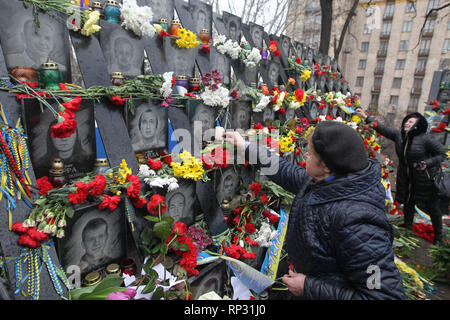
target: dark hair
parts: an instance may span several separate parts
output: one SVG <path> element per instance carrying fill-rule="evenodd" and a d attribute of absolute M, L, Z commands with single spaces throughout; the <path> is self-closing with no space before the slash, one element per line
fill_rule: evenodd
<path fill-rule="evenodd" d="M 82 232 L 82 240 L 84 241 L 87 231 L 95 230 L 96 229 L 103 225 L 106 227 L 106 235 L 108 232 L 108 225 L 106 221 L 104 219 L 100 218 L 95 218 L 87 223 L 84 228 Z"/>
<path fill-rule="evenodd" d="M 139 117 L 138 126 L 139 130 L 141 130 L 141 124 L 142 118 L 145 113 L 151 113 L 155 115 L 156 119 L 156 128 L 158 128 L 159 121 L 158 120 L 158 116 L 154 110 L 150 108 L 148 110 L 147 108 L 144 112 L 143 111 Z"/>

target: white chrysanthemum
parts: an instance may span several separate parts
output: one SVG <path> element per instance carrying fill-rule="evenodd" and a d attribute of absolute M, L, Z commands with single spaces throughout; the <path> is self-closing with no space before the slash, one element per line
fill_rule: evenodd
<path fill-rule="evenodd" d="M 143 6 L 141 7 L 136 4 L 136 0 L 123 0 L 123 4 L 121 4 L 121 13 L 124 19 L 122 25 L 128 30 L 130 30 L 139 36 L 153 37 L 156 33 L 156 30 L 151 23 L 153 19 L 153 13 L 151 8 L 147 6 Z"/>
<path fill-rule="evenodd" d="M 339 122 L 343 122 L 343 120 L 340 116 L 335 119 L 333 120 Z"/>
<path fill-rule="evenodd" d="M 259 102 L 253 110 L 255 112 L 261 112 L 270 102 L 270 98 L 267 96 L 260 94 L 261 98 Z"/>
<path fill-rule="evenodd" d="M 174 182 L 175 183 L 170 183 L 168 187 L 168 192 L 174 191 L 175 190 L 179 188 L 179 187 L 178 183 Z"/>
<path fill-rule="evenodd" d="M 259 246 L 264 247 L 270 247 L 271 243 L 271 239 L 272 240 L 276 237 L 277 233 L 277 231 L 272 229 L 269 223 L 265 222 L 262 222 L 261 227 L 258 232 L 257 235 L 256 239 L 253 240 L 257 242 L 258 242 Z"/>
<path fill-rule="evenodd" d="M 214 42 L 214 46 L 217 46 L 225 43 L 226 41 L 226 36 L 224 35 L 218 35 Z"/>
<path fill-rule="evenodd" d="M 253 48 L 244 61 L 244 62 L 248 68 L 253 68 L 257 66 L 261 59 L 261 54 L 259 50 L 257 48 Z"/>
<path fill-rule="evenodd" d="M 204 104 L 210 106 L 220 106 L 224 108 L 228 107 L 230 101 L 229 94 L 229 89 L 225 88 L 220 85 L 218 89 L 214 91 L 209 88 L 205 88 L 204 92 L 200 95 L 201 99 L 202 99 Z"/>
<path fill-rule="evenodd" d="M 294 110 L 300 107 L 300 103 L 299 102 L 291 101 L 289 105 L 289 108 L 294 109 Z"/>
<path fill-rule="evenodd" d="M 146 177 L 152 176 L 156 175 L 156 172 L 153 170 L 147 165 L 141 165 L 139 168 L 139 175 Z"/>
<path fill-rule="evenodd" d="M 168 98 L 172 93 L 172 86 L 173 72 L 167 72 L 163 74 L 163 78 L 164 82 L 160 90 L 160 92 L 163 96 L 164 98 Z"/>

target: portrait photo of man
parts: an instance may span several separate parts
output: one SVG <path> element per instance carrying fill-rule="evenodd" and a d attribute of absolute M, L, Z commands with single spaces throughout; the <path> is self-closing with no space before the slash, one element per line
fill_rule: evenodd
<path fill-rule="evenodd" d="M 47 15 L 39 15 L 39 27 L 37 27 L 32 11 L 25 9 L 20 3 L 18 8 L 16 3 L 12 1 L 10 2 L 2 3 L 2 19 L 0 19 L 0 40 L 2 44 L 2 48 L 5 58 L 5 62 L 9 71 L 19 66 L 30 67 L 36 70 L 40 70 L 43 63 L 50 61 L 57 63 L 65 81 L 69 81 L 70 74 L 70 48 L 68 40 L 68 32 L 65 24 Z"/>
<path fill-rule="evenodd" d="M 72 219 L 68 219 L 67 227 L 65 228 L 66 234 L 64 238 L 58 240 L 57 245 L 57 251 L 62 265 L 66 268 L 71 265 L 76 265 L 80 267 L 82 275 L 98 269 L 118 260 L 126 255 L 126 223 L 120 205 L 115 211 L 106 213 L 98 208 L 97 204 L 92 206 L 76 211 Z"/>
<path fill-rule="evenodd" d="M 261 47 L 262 49 L 263 41 L 263 32 L 264 32 L 262 27 L 257 25 L 252 25 L 250 28 L 251 36 L 255 47 L 260 49 Z"/>
<path fill-rule="evenodd" d="M 155 23 L 159 23 L 160 18 L 167 19 L 170 23 L 173 18 L 174 12 L 174 1 L 172 0 L 137 0 L 137 5 L 142 6 L 147 6 L 151 7 L 153 14 L 153 22 Z"/>
<path fill-rule="evenodd" d="M 237 21 L 231 20 L 228 25 L 229 38 L 235 41 L 240 41 L 240 31 L 238 30 L 238 26 L 236 22 Z"/>
<path fill-rule="evenodd" d="M 95 165 L 96 149 L 94 111 L 93 100 L 83 99 L 80 110 L 75 113 L 75 120 L 77 123 L 76 131 L 68 137 L 62 138 L 52 137 L 51 130 L 51 126 L 58 123 L 51 111 L 35 99 L 24 99 L 24 109 L 26 128 L 28 134 L 30 155 L 36 177 L 48 176 L 54 159 L 57 158 L 61 159 L 64 164 L 66 176 L 71 180 L 93 170 Z M 54 109 L 57 109 L 59 105 L 55 102 L 49 102 Z"/>
<path fill-rule="evenodd" d="M 114 72 L 121 72 L 126 77 L 133 78 L 142 74 L 145 55 L 143 42 L 131 32 L 124 29 L 118 24 L 114 24 L 103 22 L 101 23 L 102 28 L 100 31 L 100 43 L 105 60 L 107 64 L 108 71 L 111 75 Z"/>
<path fill-rule="evenodd" d="M 211 141 L 215 134 L 216 121 L 217 115 L 217 111 L 213 108 L 202 103 L 197 103 L 191 102 L 189 106 L 190 119 L 191 127 L 193 131 L 195 143 L 202 145 L 202 142 L 207 141 Z"/>
<path fill-rule="evenodd" d="M 195 191 L 195 184 L 189 181 L 179 181 L 179 187 L 176 189 L 167 193 L 165 199 L 167 210 L 164 214 L 164 216 L 168 216 L 172 218 L 177 222 L 182 222 L 189 226 L 194 222 L 194 213 Z"/>
<path fill-rule="evenodd" d="M 233 128 L 236 129 L 248 130 L 250 127 L 251 123 L 251 105 L 245 102 L 247 101 L 240 102 L 242 101 L 233 101 L 232 108 L 232 114 Z"/>
<path fill-rule="evenodd" d="M 280 73 L 280 65 L 279 63 L 274 61 L 270 61 L 268 68 L 268 78 L 270 87 L 277 86 L 278 86 L 279 79 Z"/>
<path fill-rule="evenodd" d="M 168 126 L 168 122 L 167 109 L 162 108 L 159 104 L 152 105 L 145 101 L 141 101 L 136 103 L 135 104 L 135 114 L 133 115 L 129 114 L 129 132 L 133 149 L 136 152 L 142 152 L 156 149 L 165 148 L 167 144 Z"/>
<path fill-rule="evenodd" d="M 218 179 L 216 191 L 216 195 L 219 205 L 223 203 L 224 200 L 230 201 L 237 195 L 239 184 L 239 175 L 232 166 L 222 171 L 221 175 L 215 176 L 219 178 Z"/>
<path fill-rule="evenodd" d="M 222 78 L 223 82 L 223 84 L 228 85 L 230 84 L 230 77 L 231 67 L 230 62 L 226 55 L 220 53 L 215 50 L 214 53 L 214 64 L 219 72 Z"/>

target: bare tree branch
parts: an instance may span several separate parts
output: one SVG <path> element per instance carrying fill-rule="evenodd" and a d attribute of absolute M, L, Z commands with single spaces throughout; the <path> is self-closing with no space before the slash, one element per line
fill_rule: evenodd
<path fill-rule="evenodd" d="M 337 61 L 339 57 L 340 52 L 341 52 L 345 37 L 345 35 L 349 26 L 350 22 L 352 18 L 355 14 L 356 9 L 359 2 L 359 0 L 354 0 L 352 7 L 347 17 L 343 27 L 339 38 L 339 42 L 338 46 L 334 48 L 334 59 Z"/>
<path fill-rule="evenodd" d="M 419 45 L 422 39 L 422 35 L 425 28 L 426 24 L 428 20 L 433 14 L 435 12 L 437 12 L 444 9 L 448 7 L 450 7 L 450 2 L 448 2 L 448 3 L 438 8 L 434 8 L 432 9 L 426 14 L 425 19 L 420 31 L 418 41 L 416 45 L 412 50 L 416 49 Z"/>

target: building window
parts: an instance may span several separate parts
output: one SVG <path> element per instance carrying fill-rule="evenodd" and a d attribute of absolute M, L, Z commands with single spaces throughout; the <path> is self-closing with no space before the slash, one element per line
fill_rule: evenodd
<path fill-rule="evenodd" d="M 375 77 L 374 80 L 374 90 L 379 90 L 381 87 L 382 81 L 382 77 Z"/>
<path fill-rule="evenodd" d="M 446 58 L 442 58 L 440 61 L 439 68 L 439 70 L 443 70 L 450 69 L 450 59 Z"/>
<path fill-rule="evenodd" d="M 373 7 L 369 7 L 367 8 L 365 14 L 366 12 L 366 17 L 369 17 L 373 15 L 375 11 L 375 8 Z"/>
<path fill-rule="evenodd" d="M 418 108 L 419 96 L 417 95 L 411 95 L 408 107 L 408 111 L 406 112 L 410 113 L 413 112 L 417 112 Z"/>
<path fill-rule="evenodd" d="M 427 19 L 424 26 L 423 33 L 424 34 L 429 33 L 433 33 L 435 24 L 435 20 L 433 19 Z"/>
<path fill-rule="evenodd" d="M 433 9 L 437 9 L 439 6 L 439 0 L 430 0 L 428 6 L 427 13 L 431 11 Z"/>
<path fill-rule="evenodd" d="M 379 95 L 377 92 L 376 94 L 372 94 L 371 99 L 371 106 L 374 110 L 375 109 L 378 107 Z"/>
<path fill-rule="evenodd" d="M 363 34 L 371 34 L 371 33 L 372 29 L 371 31 L 372 26 L 368 24 L 364 24 L 364 27 Z"/>
<path fill-rule="evenodd" d="M 395 4 L 387 4 L 386 7 L 384 15 L 384 18 L 392 18 L 394 14 L 395 6 Z"/>
<path fill-rule="evenodd" d="M 430 46 L 431 42 L 431 39 L 423 39 L 421 42 L 419 53 L 419 55 L 428 55 L 429 53 Z"/>
<path fill-rule="evenodd" d="M 388 103 L 392 106 L 393 106 L 397 107 L 398 103 L 398 99 L 399 97 L 395 95 L 391 95 L 390 98 L 390 102 Z"/>
<path fill-rule="evenodd" d="M 377 71 L 379 72 L 384 71 L 385 61 L 386 60 L 377 60 L 377 64 L 375 69 L 376 73 Z"/>
<path fill-rule="evenodd" d="M 427 59 L 418 59 L 416 70 L 416 73 L 424 73 L 425 71 L 425 70 Z"/>
<path fill-rule="evenodd" d="M 412 26 L 412 21 L 406 21 L 403 23 L 403 27 L 402 31 L 405 32 L 411 32 Z"/>
<path fill-rule="evenodd" d="M 384 23 L 383 25 L 381 34 L 384 35 L 390 35 L 391 31 L 392 22 L 391 24 L 391 22 L 386 22 L 388 23 Z"/>
<path fill-rule="evenodd" d="M 398 59 L 396 63 L 396 70 L 404 70 L 405 66 L 405 60 L 403 59 Z"/>
<path fill-rule="evenodd" d="M 396 88 L 401 88 L 402 80 L 402 78 L 394 78 L 393 81 L 393 86 L 391 87 L 398 89 Z"/>
<path fill-rule="evenodd" d="M 380 55 L 386 56 L 387 54 L 388 45 L 388 41 L 380 41 L 380 47 L 378 53 Z"/>
<path fill-rule="evenodd" d="M 364 77 L 357 77 L 356 80 L 356 86 L 359 87 L 363 87 L 364 83 Z"/>
<path fill-rule="evenodd" d="M 407 4 L 406 9 L 406 13 L 413 13 L 417 10 L 415 9 L 416 3 L 412 1 L 408 1 Z"/>
<path fill-rule="evenodd" d="M 366 59 L 360 59 L 359 62 L 358 69 L 360 69 L 365 70 L 366 68 L 366 61 L 367 63 Z"/>
<path fill-rule="evenodd" d="M 367 52 L 369 48 L 369 42 L 362 42 L 361 45 L 361 51 L 363 52 Z"/>
<path fill-rule="evenodd" d="M 423 80 L 423 78 L 414 78 L 413 87 L 414 89 L 419 90 L 422 88 Z"/>
<path fill-rule="evenodd" d="M 442 53 L 447 53 L 450 49 L 450 39 L 445 39 L 443 49 L 442 48 Z"/>
<path fill-rule="evenodd" d="M 400 46 L 399 50 L 402 51 L 408 51 L 409 44 L 409 40 L 401 40 L 400 42 Z"/>

